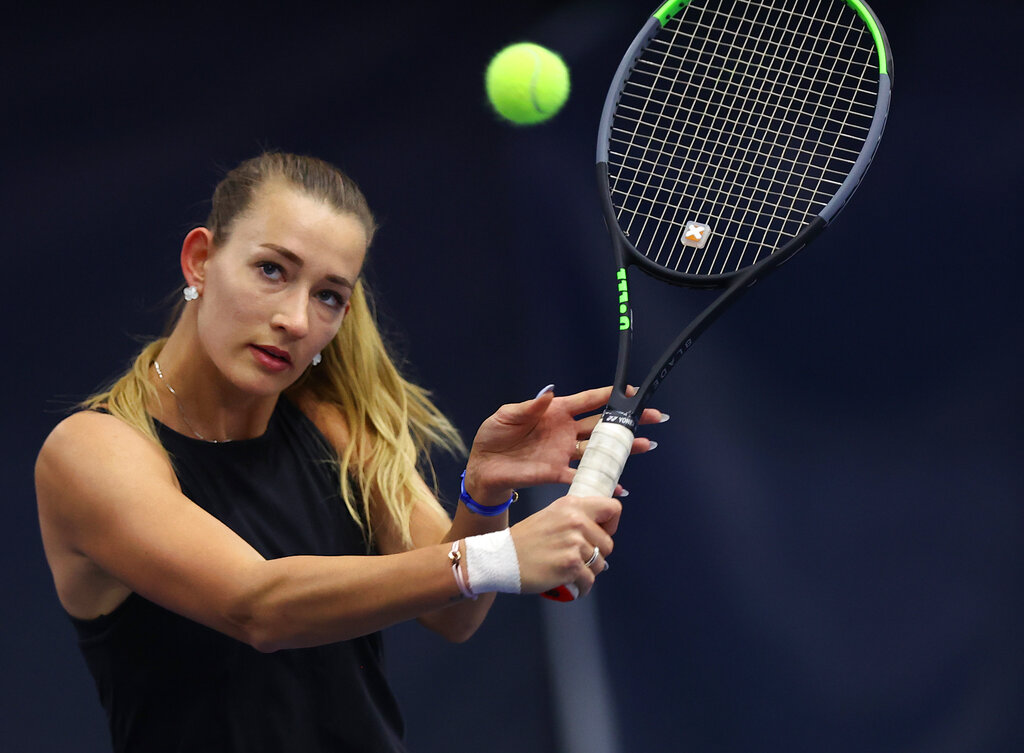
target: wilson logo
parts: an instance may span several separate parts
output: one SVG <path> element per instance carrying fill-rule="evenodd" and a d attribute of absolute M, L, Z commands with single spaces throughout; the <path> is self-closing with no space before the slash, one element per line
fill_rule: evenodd
<path fill-rule="evenodd" d="M 620 268 L 617 273 L 618 286 L 619 320 L 619 324 L 620 330 L 626 330 L 630 328 L 631 321 L 629 313 L 629 298 L 626 268 Z"/>

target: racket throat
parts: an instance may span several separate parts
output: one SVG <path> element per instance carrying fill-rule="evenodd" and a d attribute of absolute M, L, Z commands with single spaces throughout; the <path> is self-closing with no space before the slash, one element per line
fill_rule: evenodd
<path fill-rule="evenodd" d="M 735 280 L 732 285 L 709 305 L 687 326 L 664 352 L 658 362 L 659 366 L 651 370 L 638 390 L 639 400 L 636 410 L 637 416 L 641 413 L 669 373 L 679 362 L 700 336 L 727 308 L 744 294 L 760 277 L 756 267 Z"/>

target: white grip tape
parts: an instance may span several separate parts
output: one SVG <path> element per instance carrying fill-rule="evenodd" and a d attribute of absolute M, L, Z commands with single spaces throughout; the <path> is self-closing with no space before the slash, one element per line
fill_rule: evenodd
<path fill-rule="evenodd" d="M 568 492 L 572 496 L 612 496 L 631 451 L 634 435 L 630 429 L 620 424 L 601 421 L 593 431 L 587 443 L 586 448 Z"/>

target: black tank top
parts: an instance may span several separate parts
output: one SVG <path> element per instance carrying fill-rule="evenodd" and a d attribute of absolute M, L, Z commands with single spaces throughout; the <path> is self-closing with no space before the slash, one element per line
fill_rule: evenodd
<path fill-rule="evenodd" d="M 117 753 L 207 752 L 228 753 L 350 753 L 404 751 L 402 719 L 383 673 L 380 633 L 313 648 L 283 650 L 266 654 L 133 594 L 111 614 L 87 621 L 72 618 L 84 657 L 96 683 Z M 325 438 L 297 407 L 282 397 L 264 435 L 255 439 L 215 444 L 185 437 L 158 424 L 159 439 L 169 451 L 184 494 L 238 533 L 267 559 L 296 555 L 367 554 L 363 538 L 337 492 L 337 476 Z"/>

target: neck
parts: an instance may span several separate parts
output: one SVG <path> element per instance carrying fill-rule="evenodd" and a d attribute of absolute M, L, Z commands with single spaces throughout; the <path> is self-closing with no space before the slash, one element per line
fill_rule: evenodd
<path fill-rule="evenodd" d="M 153 368 L 151 378 L 157 389 L 157 403 L 153 408 L 153 415 L 159 421 L 180 434 L 217 442 L 252 438 L 264 434 L 277 402 L 278 395 L 252 395 L 235 386 L 209 357 L 196 336 L 194 323 L 185 311 L 157 358 L 163 377 L 162 381 Z"/>

